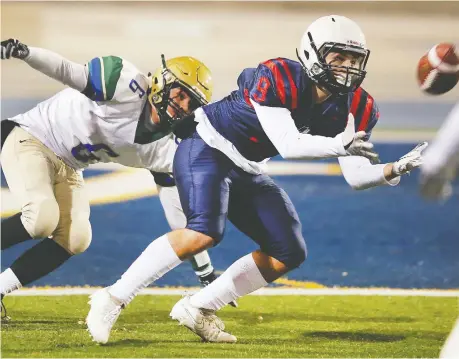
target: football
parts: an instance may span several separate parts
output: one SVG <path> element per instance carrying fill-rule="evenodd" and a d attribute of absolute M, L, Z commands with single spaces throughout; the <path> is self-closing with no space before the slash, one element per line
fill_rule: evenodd
<path fill-rule="evenodd" d="M 459 51 L 454 44 L 448 43 L 440 43 L 431 48 L 419 61 L 417 71 L 418 82 L 421 90 L 432 95 L 438 95 L 443 94 L 451 90 L 456 85 L 459 80 Z"/>

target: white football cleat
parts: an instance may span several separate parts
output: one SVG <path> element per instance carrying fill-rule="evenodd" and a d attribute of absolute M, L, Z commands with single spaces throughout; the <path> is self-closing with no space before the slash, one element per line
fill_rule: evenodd
<path fill-rule="evenodd" d="M 108 288 L 104 288 L 97 291 L 90 297 L 90 301 L 88 303 L 91 307 L 86 319 L 88 331 L 95 342 L 103 344 L 107 343 L 113 326 L 120 314 L 123 306 L 115 302 L 109 293 Z"/>
<path fill-rule="evenodd" d="M 171 318 L 178 321 L 180 325 L 184 326 L 202 338 L 206 342 L 234 343 L 238 340 L 236 337 L 224 331 L 225 327 L 221 319 L 216 316 L 214 311 L 195 307 L 190 304 L 190 296 L 185 296 L 174 305 L 170 314 Z"/>

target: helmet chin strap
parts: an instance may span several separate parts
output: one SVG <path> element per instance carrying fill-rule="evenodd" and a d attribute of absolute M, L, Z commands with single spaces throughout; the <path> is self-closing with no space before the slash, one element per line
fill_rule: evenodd
<path fill-rule="evenodd" d="M 332 92 L 330 92 L 330 90 L 320 84 L 316 82 L 315 85 L 316 86 L 318 90 L 322 91 L 325 95 L 323 98 L 316 98 L 316 103 L 321 103 L 325 101 L 332 96 Z M 317 95 L 319 95 L 318 93 Z"/>
<path fill-rule="evenodd" d="M 172 114 L 170 112 L 168 108 L 169 108 L 169 105 L 166 111 L 166 113 L 172 120 L 174 118 Z"/>

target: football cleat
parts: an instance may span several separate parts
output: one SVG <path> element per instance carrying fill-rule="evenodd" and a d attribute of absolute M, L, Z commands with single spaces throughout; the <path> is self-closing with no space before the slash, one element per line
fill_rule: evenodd
<path fill-rule="evenodd" d="M 7 311 L 5 306 L 3 302 L 4 294 L 1 294 L 1 322 L 8 322 L 11 318 L 7 315 Z"/>
<path fill-rule="evenodd" d="M 203 276 L 199 276 L 199 280 L 202 286 L 205 287 L 207 286 L 214 281 L 217 277 L 214 271 L 213 270 L 210 274 Z M 233 301 L 229 303 L 228 304 L 235 308 L 239 307 L 238 306 L 238 303 L 235 301 Z"/>
<path fill-rule="evenodd" d="M 223 321 L 215 315 L 215 311 L 201 308 L 196 308 L 190 304 L 190 296 L 185 296 L 175 304 L 170 313 L 171 318 L 178 321 L 179 325 L 183 325 L 207 342 L 230 343 L 234 343 L 238 340 L 236 337 L 224 331 L 225 327 Z"/>
<path fill-rule="evenodd" d="M 106 287 L 95 292 L 90 298 L 89 304 L 91 308 L 86 318 L 86 322 L 88 331 L 95 342 L 103 344 L 107 343 L 110 336 L 110 333 L 112 328 L 119 316 L 124 306 L 115 302 L 109 293 Z"/>

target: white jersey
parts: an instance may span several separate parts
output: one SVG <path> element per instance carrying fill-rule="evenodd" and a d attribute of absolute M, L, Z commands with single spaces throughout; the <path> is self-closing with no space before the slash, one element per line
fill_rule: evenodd
<path fill-rule="evenodd" d="M 116 162 L 127 166 L 145 168 L 159 172 L 172 172 L 172 161 L 177 146 L 171 134 L 155 141 L 154 134 L 146 130 L 144 120 L 150 121 L 149 113 L 142 112 L 148 110 L 147 97 L 149 78 L 142 73 L 132 64 L 118 57 L 110 56 L 92 59 L 87 65 L 88 83 L 83 93 L 70 88 L 63 90 L 26 113 L 10 118 L 38 139 L 69 165 L 76 169 L 82 169 L 94 162 Z"/>

